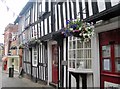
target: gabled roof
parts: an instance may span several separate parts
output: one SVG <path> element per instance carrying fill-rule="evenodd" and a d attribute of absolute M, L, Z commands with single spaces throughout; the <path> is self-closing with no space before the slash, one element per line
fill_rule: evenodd
<path fill-rule="evenodd" d="M 14 23 L 18 23 L 21 17 L 27 10 L 28 9 L 33 6 L 32 5 L 33 2 L 29 2 L 31 1 L 29 0 L 25 6 L 19 14 L 19 15 L 14 22 Z"/>

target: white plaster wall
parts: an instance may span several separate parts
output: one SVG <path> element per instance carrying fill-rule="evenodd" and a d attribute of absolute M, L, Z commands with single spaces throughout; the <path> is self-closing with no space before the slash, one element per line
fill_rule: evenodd
<path fill-rule="evenodd" d="M 87 74 L 87 87 L 93 87 L 94 86 L 93 75 L 94 74 Z M 71 87 L 76 87 L 76 80 L 72 75 L 71 78 Z M 79 86 L 82 87 L 82 79 L 79 75 Z"/>
<path fill-rule="evenodd" d="M 71 87 L 76 87 L 76 78 L 75 80 L 74 76 L 71 75 Z"/>
<path fill-rule="evenodd" d="M 48 49 L 47 47 L 48 51 L 48 86 L 50 81 L 51 83 L 52 81 L 52 44 L 58 44 L 54 41 L 48 41 L 47 45 Z"/>
<path fill-rule="evenodd" d="M 64 46 L 64 61 L 66 61 L 66 39 L 63 40 Z M 66 87 L 66 78 L 67 76 L 66 75 L 66 70 L 67 72 L 66 67 L 65 65 L 64 67 L 64 87 Z"/>
<path fill-rule="evenodd" d="M 95 84 L 92 86 L 96 87 L 100 87 L 100 67 L 99 54 L 99 42 L 98 35 L 96 34 L 94 34 L 94 37 L 92 39 L 92 63 L 93 77 L 93 82 L 94 80 L 93 84 Z"/>
<path fill-rule="evenodd" d="M 102 32 L 111 30 L 115 29 L 120 28 L 119 22 L 120 24 L 120 16 L 113 18 L 109 20 L 105 21 L 98 22 L 95 26 L 95 32 L 96 34 Z"/>
<path fill-rule="evenodd" d="M 94 87 L 94 86 L 93 83 L 94 85 L 93 81 L 94 83 L 93 78 L 93 74 L 88 74 L 87 77 L 87 87 Z"/>

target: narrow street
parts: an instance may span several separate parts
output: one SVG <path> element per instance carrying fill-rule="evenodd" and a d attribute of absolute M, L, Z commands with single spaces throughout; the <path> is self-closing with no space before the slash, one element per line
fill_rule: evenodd
<path fill-rule="evenodd" d="M 2 63 L 0 61 L 0 89 L 2 88 Z"/>
<path fill-rule="evenodd" d="M 2 71 L 2 65 L 0 62 L 0 88 L 4 88 L 3 89 L 5 88 L 6 89 L 6 87 L 22 87 L 20 88 L 25 87 L 39 87 L 43 89 L 47 89 L 48 87 L 52 89 L 52 87 L 45 85 L 40 84 L 32 82 L 31 80 L 24 78 L 20 78 L 18 77 L 18 73 L 16 73 L 15 71 L 14 76 L 13 78 L 9 78 L 9 76 L 8 72 Z"/>

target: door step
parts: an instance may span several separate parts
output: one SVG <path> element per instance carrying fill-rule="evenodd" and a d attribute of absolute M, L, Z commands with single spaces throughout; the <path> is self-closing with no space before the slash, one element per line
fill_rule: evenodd
<path fill-rule="evenodd" d="M 58 87 L 58 84 L 56 84 L 52 82 L 48 83 L 55 88 Z"/>

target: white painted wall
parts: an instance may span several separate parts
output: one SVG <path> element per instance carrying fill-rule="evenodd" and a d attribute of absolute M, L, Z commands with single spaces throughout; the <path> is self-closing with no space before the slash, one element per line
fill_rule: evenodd
<path fill-rule="evenodd" d="M 99 54 L 99 41 L 97 33 L 96 35 L 95 33 L 93 38 L 92 39 L 92 43 L 91 41 L 92 45 L 92 56 L 93 60 L 92 61 L 92 65 L 93 75 L 94 87 L 100 87 L 100 67 Z"/>

